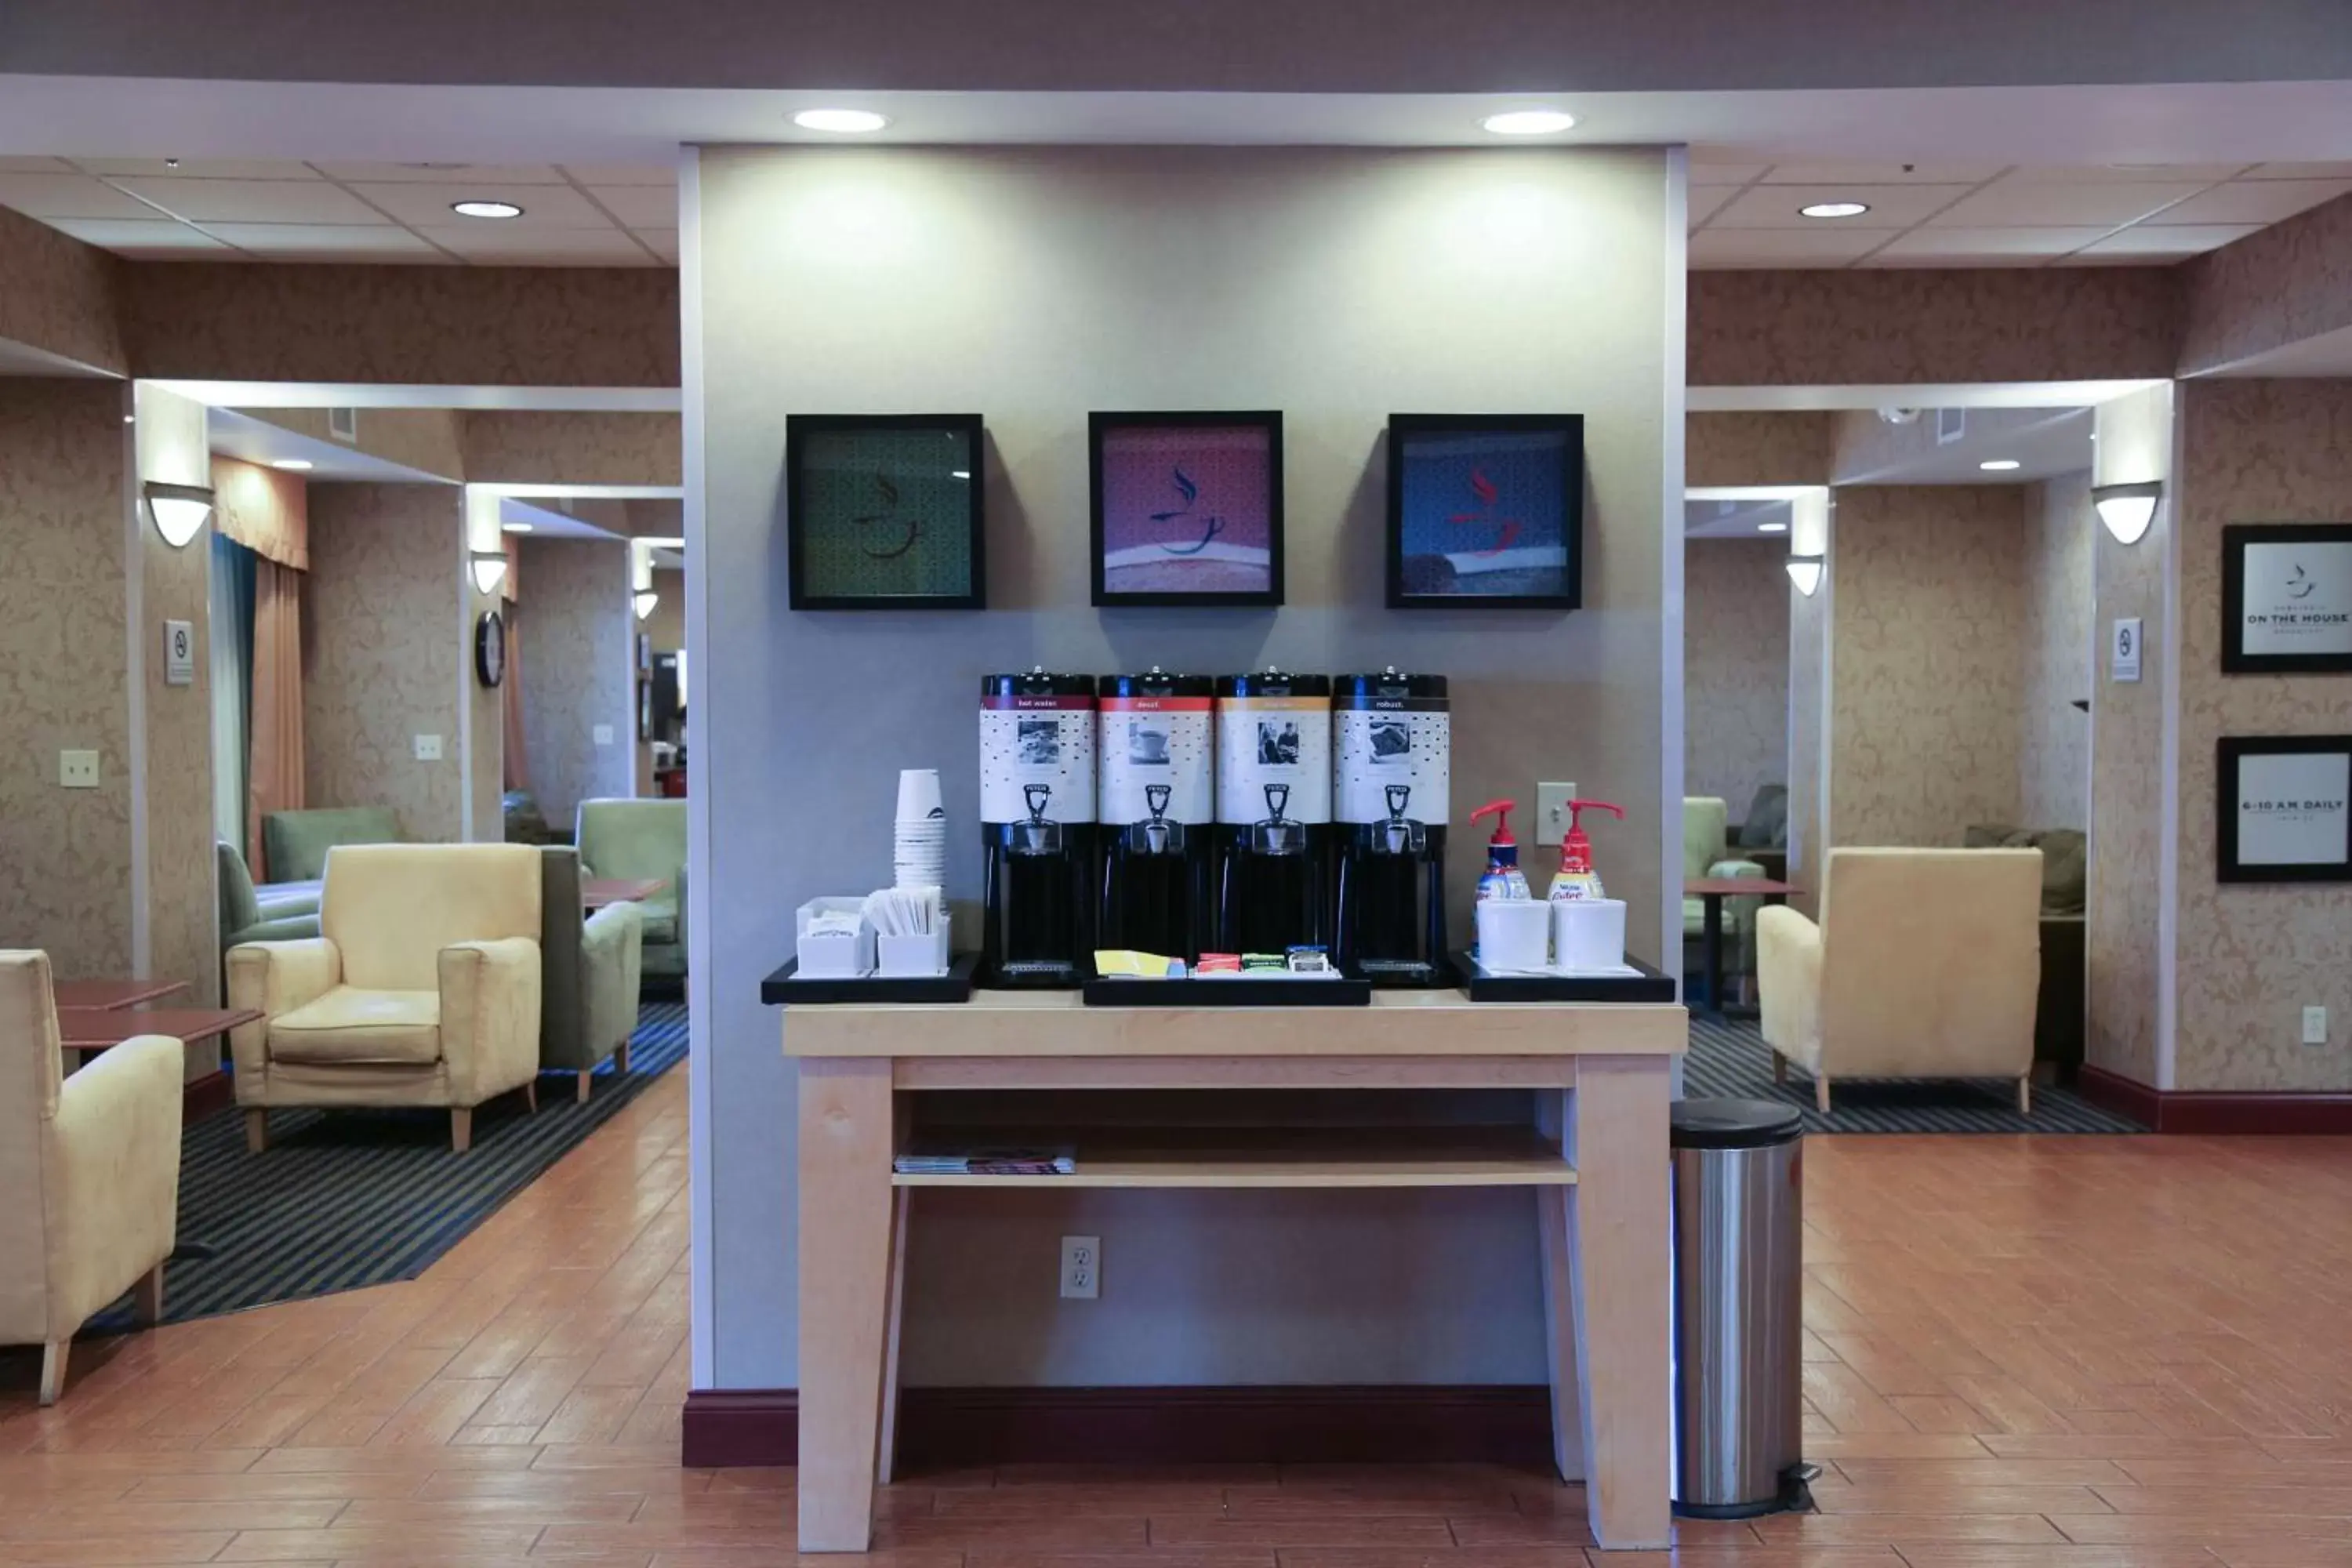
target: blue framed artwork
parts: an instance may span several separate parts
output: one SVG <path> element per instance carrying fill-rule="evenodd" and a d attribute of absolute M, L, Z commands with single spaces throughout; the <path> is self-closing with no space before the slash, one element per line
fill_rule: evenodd
<path fill-rule="evenodd" d="M 1573 609 L 1580 605 L 1584 469 L 1581 415 L 1394 415 L 1388 426 L 1387 604 L 1391 607 L 1507 607 Z"/>
<path fill-rule="evenodd" d="M 786 499 L 791 609 L 975 609 L 985 605 L 982 416 L 974 415 L 839 416 L 789 416 L 786 435 Z"/>

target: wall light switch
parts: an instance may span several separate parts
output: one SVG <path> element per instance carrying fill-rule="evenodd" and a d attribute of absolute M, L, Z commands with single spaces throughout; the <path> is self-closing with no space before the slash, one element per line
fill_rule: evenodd
<path fill-rule="evenodd" d="M 614 726 L 605 723 L 600 723 L 593 726 L 593 739 L 594 746 L 606 747 L 613 744 L 614 737 Z"/>
<path fill-rule="evenodd" d="M 417 734 L 415 738 L 415 759 L 423 762 L 440 761 L 443 755 L 443 742 L 440 734 Z"/>
<path fill-rule="evenodd" d="M 1536 809 L 1534 826 L 1534 842 L 1540 846 L 1557 846 L 1561 845 L 1570 822 L 1566 803 L 1576 798 L 1576 785 L 1572 783 L 1538 783 L 1536 791 Z"/>
<path fill-rule="evenodd" d="M 95 788 L 100 786 L 100 753 L 94 750 L 62 750 L 59 754 L 59 784 L 66 788 Z"/>
<path fill-rule="evenodd" d="M 2302 1010 L 2302 1043 L 2306 1046 L 2326 1046 L 2328 1041 L 2328 1028 L 2327 1009 L 2323 1005 L 2306 1005 Z"/>

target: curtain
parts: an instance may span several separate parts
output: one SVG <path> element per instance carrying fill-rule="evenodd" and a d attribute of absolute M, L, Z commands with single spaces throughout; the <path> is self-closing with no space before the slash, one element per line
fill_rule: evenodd
<path fill-rule="evenodd" d="M 502 788 L 508 791 L 530 789 L 530 780 L 523 719 L 519 626 L 520 605 L 509 603 L 505 609 L 505 673 L 501 694 L 504 734 Z M 512 582 L 511 567 L 508 581 Z"/>
<path fill-rule="evenodd" d="M 259 821 L 267 813 L 300 808 L 305 805 L 303 704 L 299 598 L 302 574 L 275 562 L 261 559 L 255 567 L 249 748 L 249 843 L 254 880 L 269 881 Z"/>
<path fill-rule="evenodd" d="M 211 535 L 211 571 L 209 574 L 209 636 L 215 836 L 247 853 L 247 777 L 257 557 L 252 550 L 216 531 Z"/>

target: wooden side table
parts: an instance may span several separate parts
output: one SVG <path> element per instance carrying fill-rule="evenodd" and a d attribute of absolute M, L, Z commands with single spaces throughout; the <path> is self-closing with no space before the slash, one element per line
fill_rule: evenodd
<path fill-rule="evenodd" d="M 1769 902 L 1782 902 L 1790 895 L 1803 892 L 1803 888 L 1780 880 L 1753 878 L 1696 879 L 1684 883 L 1684 895 L 1703 900 L 1703 936 L 1707 996 L 1706 1010 L 1722 1018 L 1734 1016 L 1724 1005 L 1722 990 L 1723 900 L 1728 897 L 1759 897 Z M 1752 1010 L 1742 1009 L 1741 1016 L 1754 1016 Z"/>
<path fill-rule="evenodd" d="M 57 1012 L 62 1049 L 75 1054 L 77 1066 L 86 1063 L 89 1057 L 134 1037 L 160 1034 L 186 1042 L 219 1036 L 264 1016 L 256 1009 L 185 1009 L 78 1008 L 59 1007 Z"/>

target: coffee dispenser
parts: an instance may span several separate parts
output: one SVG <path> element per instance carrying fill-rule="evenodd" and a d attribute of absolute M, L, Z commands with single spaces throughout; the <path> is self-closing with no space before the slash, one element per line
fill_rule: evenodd
<path fill-rule="evenodd" d="M 1145 674 L 1104 676 L 1099 683 L 1098 819 L 1102 855 L 1097 945 L 1198 960 L 1208 929 L 1211 828 L 1214 815 L 1213 714 L 1214 682 L 1207 677 L 1171 676 L 1155 667 Z"/>
<path fill-rule="evenodd" d="M 1234 952 L 1281 952 L 1293 945 L 1329 945 L 1331 683 L 1329 677 L 1290 675 L 1272 668 L 1262 673 L 1223 677 L 1217 680 L 1216 888 L 1215 949 Z"/>
<path fill-rule="evenodd" d="M 1338 858 L 1335 960 L 1347 973 L 1386 985 L 1434 985 L 1453 983 L 1445 940 L 1444 853 L 1450 806 L 1450 718 L 1444 677 L 1402 674 L 1391 666 L 1379 675 L 1339 676 L 1334 699 Z"/>
<path fill-rule="evenodd" d="M 983 677 L 980 721 L 982 834 L 985 846 L 983 970 L 986 984 L 1000 987 L 1071 987 L 1082 983 L 1090 966 L 1096 795 L 1096 682 L 1091 676 L 1049 674 L 1041 669 Z"/>

